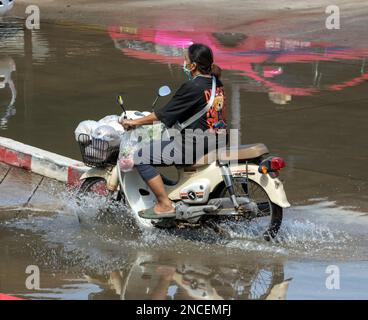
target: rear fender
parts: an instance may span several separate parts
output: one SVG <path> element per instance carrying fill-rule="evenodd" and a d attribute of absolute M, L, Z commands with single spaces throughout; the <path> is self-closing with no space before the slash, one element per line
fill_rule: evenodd
<path fill-rule="evenodd" d="M 276 178 L 272 178 L 269 174 L 262 174 L 258 172 L 258 165 L 247 164 L 249 165 L 232 165 L 230 166 L 232 174 L 234 178 L 239 177 L 246 177 L 247 173 L 247 166 L 248 168 L 248 178 L 253 181 L 260 185 L 265 191 L 272 202 L 281 207 L 284 208 L 290 207 L 290 204 L 287 199 L 283 184 L 280 179 Z"/>

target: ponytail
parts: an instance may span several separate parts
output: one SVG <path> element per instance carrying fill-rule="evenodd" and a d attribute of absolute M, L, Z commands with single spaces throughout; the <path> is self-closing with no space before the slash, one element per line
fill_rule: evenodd
<path fill-rule="evenodd" d="M 208 46 L 203 44 L 196 43 L 191 45 L 188 49 L 188 56 L 191 62 L 196 63 L 199 71 L 203 74 L 212 75 L 219 79 L 220 79 L 221 75 L 221 68 L 217 66 L 217 65 L 213 63 L 214 59 L 212 50 Z"/>
<path fill-rule="evenodd" d="M 212 64 L 211 71 L 211 75 L 215 76 L 218 80 L 221 78 L 222 70 L 218 65 L 214 64 Z"/>

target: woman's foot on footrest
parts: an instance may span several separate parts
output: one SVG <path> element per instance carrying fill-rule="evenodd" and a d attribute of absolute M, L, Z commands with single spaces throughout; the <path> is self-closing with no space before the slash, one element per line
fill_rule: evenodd
<path fill-rule="evenodd" d="M 154 207 L 141 211 L 138 213 L 141 218 L 150 219 L 167 219 L 171 218 L 171 219 L 176 217 L 176 212 L 174 204 L 173 206 L 173 210 L 168 212 L 164 212 L 156 213 L 154 209 L 156 208 Z"/>

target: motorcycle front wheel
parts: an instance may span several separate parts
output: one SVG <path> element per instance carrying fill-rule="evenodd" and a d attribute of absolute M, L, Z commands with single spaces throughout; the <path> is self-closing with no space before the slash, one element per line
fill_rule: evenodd
<path fill-rule="evenodd" d="M 86 195 L 105 197 L 110 200 L 122 201 L 123 199 L 122 195 L 120 192 L 110 193 L 107 188 L 107 182 L 104 178 L 100 177 L 89 177 L 84 180 L 78 191 L 78 196 L 88 196 Z"/>
<path fill-rule="evenodd" d="M 110 216 L 115 216 L 107 214 L 110 212 L 112 213 L 116 211 L 115 209 L 117 205 L 120 206 L 125 204 L 124 198 L 119 191 L 115 192 L 112 192 L 107 189 L 107 182 L 104 178 L 100 177 L 89 177 L 84 180 L 82 184 L 78 190 L 76 195 L 77 205 L 82 208 L 82 211 L 87 210 L 92 212 L 96 211 L 98 213 L 95 217 L 98 221 L 102 221 L 103 218 L 108 220 Z M 77 214 L 79 221 L 81 224 L 83 215 Z"/>

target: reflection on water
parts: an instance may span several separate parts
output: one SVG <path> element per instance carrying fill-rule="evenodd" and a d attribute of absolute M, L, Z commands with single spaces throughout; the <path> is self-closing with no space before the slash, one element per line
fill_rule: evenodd
<path fill-rule="evenodd" d="M 0 20 L 0 90 L 4 90 L 0 92 L 0 129 L 4 130 L 8 129 L 8 123 L 11 117 L 15 116 L 16 112 L 16 104 L 17 92 L 14 79 L 16 78 L 16 63 L 12 56 L 22 57 L 24 66 L 24 83 L 22 86 L 24 95 L 28 96 L 27 90 L 32 89 L 29 82 L 33 81 L 32 74 L 32 64 L 43 64 L 49 56 L 48 43 L 43 40 L 38 31 L 33 31 L 26 29 L 20 21 L 9 19 Z M 10 89 L 10 96 L 5 90 Z"/>
<path fill-rule="evenodd" d="M 11 18 L 7 18 L 0 22 L 0 51 L 2 54 L 15 55 L 28 59 L 27 63 L 42 64 L 46 63 L 51 54 L 47 41 L 41 31 L 37 30 L 30 30 L 25 28 L 23 20 L 15 20 Z"/>
<path fill-rule="evenodd" d="M 245 81 L 249 91 L 268 92 L 270 100 L 277 104 L 284 104 L 291 101 L 293 95 L 301 96 L 316 94 L 322 90 L 339 91 L 350 86 L 354 86 L 368 79 L 368 70 L 366 66 L 366 58 L 368 54 L 368 49 L 355 49 L 340 47 L 330 43 L 303 41 L 273 38 L 269 39 L 249 36 L 241 33 L 226 33 L 216 32 L 210 33 L 182 31 L 158 30 L 139 28 L 109 27 L 109 33 L 114 42 L 116 48 L 121 50 L 126 55 L 141 59 L 154 61 L 167 64 L 172 63 L 180 65 L 183 63 L 183 50 L 193 43 L 203 43 L 209 45 L 213 50 L 216 63 L 226 70 L 233 71 L 237 74 L 245 76 Z M 335 75 L 334 68 L 344 68 L 341 79 Z M 298 64 L 297 74 L 295 69 L 289 66 L 293 64 Z"/>
<path fill-rule="evenodd" d="M 16 111 L 14 107 L 14 104 L 16 100 L 16 90 L 15 85 L 12 78 L 13 74 L 16 70 L 16 66 L 14 60 L 10 57 L 0 57 L 0 90 L 5 90 L 9 88 L 11 93 L 10 94 L 10 101 L 5 102 L 0 104 L 0 129 L 6 129 L 9 118 L 15 115 Z"/>
<path fill-rule="evenodd" d="M 16 294 L 27 299 L 142 299 L 193 299 L 197 300 L 250 299 L 286 299 L 288 283 L 284 283 L 283 263 L 277 259 L 271 262 L 250 256 L 246 260 L 239 256 L 232 256 L 231 261 L 227 260 L 223 254 L 203 256 L 202 251 L 180 252 L 166 249 L 160 250 L 130 250 L 126 248 L 118 250 L 113 244 L 106 248 L 90 249 L 86 252 L 77 249 L 67 250 L 67 240 L 64 246 L 47 244 L 25 230 L 17 231 L 0 227 L 2 238 L 1 255 L 5 258 L 0 261 L 0 291 Z M 41 271 L 41 291 L 26 290 L 22 281 L 27 264 L 37 264 Z M 94 263 L 85 261 L 93 259 Z"/>
<path fill-rule="evenodd" d="M 114 293 L 121 299 L 152 299 L 156 300 L 179 299 L 211 300 L 254 299 L 264 299 L 268 298 L 272 289 L 284 282 L 283 265 L 254 264 L 253 267 L 232 264 L 218 263 L 215 267 L 201 263 L 195 258 L 184 256 L 173 261 L 169 259 L 163 264 L 158 257 L 153 257 L 148 253 L 140 253 L 135 261 L 126 265 L 124 269 L 111 272 L 103 277 L 92 275 L 86 275 L 88 282 L 97 284 L 106 289 L 98 296 L 107 298 L 109 293 Z M 284 286 L 284 290 L 277 293 L 280 299 L 285 299 L 287 286 Z"/>
<path fill-rule="evenodd" d="M 49 212 L 19 208 L 13 219 L 1 217 L 10 217 L 10 212 L 0 212 L 0 292 L 15 294 L 28 299 L 197 299 L 267 299 L 322 298 L 329 295 L 333 298 L 365 298 L 367 290 L 354 290 L 359 285 L 363 288 L 367 286 L 367 264 L 364 260 L 368 253 L 367 248 L 368 219 L 366 215 L 336 206 L 334 202 L 317 199 L 304 206 L 295 206 L 285 211 L 284 221 L 276 241 L 266 242 L 252 232 L 248 223 L 235 223 L 222 225 L 230 231 L 229 236 L 220 236 L 211 229 L 141 230 L 135 226 L 122 206 L 116 203 L 107 204 L 101 197 L 86 197 L 81 201 L 77 201 L 72 193 L 63 190 L 60 194 L 60 208 L 58 212 Z M 339 292 L 329 292 L 325 287 L 325 268 L 332 264 L 344 267 L 343 281 L 350 285 Z M 25 270 L 28 265 L 38 265 L 41 273 L 41 291 L 27 290 L 24 285 Z M 355 274 L 358 267 L 361 276 L 360 281 Z M 81 217 L 81 224 L 77 220 L 76 213 Z M 319 295 L 314 292 L 318 287 Z"/>
<path fill-rule="evenodd" d="M 98 204 L 90 200 L 88 210 L 84 208 L 89 219 L 79 225 L 74 214 L 68 211 L 48 216 L 31 214 L 27 217 L 0 221 L 0 256 L 0 291 L 17 295 L 29 299 L 193 299 L 201 300 L 212 299 L 257 299 L 334 298 L 365 298 L 367 285 L 367 263 L 363 261 L 367 254 L 367 217 L 357 214 L 328 202 L 317 202 L 308 207 L 297 207 L 286 213 L 287 218 L 280 232 L 280 240 L 274 243 L 266 243 L 248 235 L 246 225 L 239 225 L 232 238 L 224 241 L 218 237 L 212 241 L 204 236 L 205 230 L 195 230 L 175 233 L 156 230 L 141 232 L 126 224 L 123 217 L 117 218 L 121 211 L 116 207 L 111 208 L 112 219 L 93 219 L 99 214 Z M 332 264 L 341 267 L 344 290 L 332 292 L 325 288 L 326 268 Z M 39 266 L 41 271 L 41 291 L 27 290 L 24 286 L 25 268 L 30 264 Z"/>
<path fill-rule="evenodd" d="M 13 8 L 14 4 L 14 0 L 4 0 L 0 1 L 0 20 L 2 16 L 7 13 Z"/>

